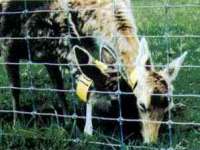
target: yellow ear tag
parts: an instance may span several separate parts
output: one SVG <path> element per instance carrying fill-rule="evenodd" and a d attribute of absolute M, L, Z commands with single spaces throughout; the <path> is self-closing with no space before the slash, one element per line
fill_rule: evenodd
<path fill-rule="evenodd" d="M 90 88 L 93 83 L 93 80 L 92 80 L 83 74 L 78 78 L 78 79 L 76 91 L 76 93 L 80 99 L 81 101 L 86 102 L 87 102 L 88 98 L 88 92 Z"/>
<path fill-rule="evenodd" d="M 132 87 L 132 89 L 135 85 L 137 81 L 136 73 L 136 69 L 135 69 L 131 72 L 130 77 L 130 83 Z"/>
<path fill-rule="evenodd" d="M 106 74 L 106 70 L 108 69 L 108 66 L 104 63 L 100 61 L 96 60 L 94 62 L 96 66 L 96 67 L 100 69 L 102 73 Z"/>

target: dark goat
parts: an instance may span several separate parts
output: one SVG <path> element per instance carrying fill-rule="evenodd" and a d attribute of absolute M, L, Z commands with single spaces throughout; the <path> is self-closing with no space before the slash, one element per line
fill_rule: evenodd
<path fill-rule="evenodd" d="M 23 1 L 13 1 L 2 7 L 4 14 L 0 15 L 1 21 L 0 32 L 1 38 L 8 38 L 1 41 L 1 45 L 0 50 L 3 50 L 6 63 L 8 63 L 6 66 L 10 81 L 13 87 L 18 87 L 13 89 L 12 88 L 13 100 L 13 105 L 15 109 L 19 109 L 19 102 L 20 90 L 16 88 L 20 88 L 20 84 L 19 65 L 10 63 L 19 63 L 20 59 L 25 59 L 33 62 L 48 63 L 60 63 L 60 61 L 64 59 L 66 62 L 66 57 L 68 56 L 69 52 L 70 45 L 78 44 L 83 45 L 86 49 L 93 50 L 97 47 L 94 42 L 92 38 L 86 38 L 79 41 L 73 39 L 67 40 L 64 37 L 68 35 L 70 26 L 68 23 L 67 15 L 64 15 L 64 13 L 56 13 L 42 12 L 38 13 L 6 14 L 6 12 L 25 11 L 25 6 Z M 116 78 L 118 72 L 114 72 L 109 73 L 109 76 L 105 76 L 99 69 L 94 66 L 86 67 L 88 66 L 84 66 L 80 68 L 84 73 L 94 81 L 95 86 L 96 90 L 101 91 L 111 91 L 116 92 L 118 84 Z M 134 114 L 137 112 L 135 102 L 131 100 L 136 98 L 132 95 L 123 95 L 122 93 L 121 98 L 123 110 L 122 116 L 125 118 L 127 116 L 131 118 L 135 118 Z M 54 85 L 56 89 L 64 89 L 63 80 L 58 66 L 54 65 L 47 65 L 45 66 Z M 26 5 L 26 9 L 31 11 L 38 10 L 49 10 L 52 5 L 52 2 L 38 1 L 33 2 L 27 1 Z M 62 107 L 64 115 L 67 111 L 67 106 L 64 93 L 62 92 L 58 92 L 60 103 Z M 128 92 L 132 91 L 130 87 L 124 79 L 120 79 L 120 86 L 121 90 L 128 88 Z M 88 62 L 82 62 L 85 54 L 80 51 L 76 54 L 80 64 Z M 131 112 L 126 106 L 126 99 L 133 102 L 133 107 L 131 107 Z M 60 37 L 59 39 L 55 38 L 56 39 L 50 38 L 52 39 L 44 38 L 42 38 L 47 36 L 54 37 Z M 114 114 L 117 118 L 119 114 L 115 114 L 118 110 L 115 110 Z M 108 59 L 107 60 L 108 63 L 112 63 L 112 60 Z M 15 37 L 23 39 L 11 39 Z M 60 21 L 59 17 L 64 17 Z M 28 36 L 38 38 L 28 38 Z M 27 40 L 22 38 L 27 37 Z M 101 56 L 105 59 L 106 56 Z"/>
<path fill-rule="evenodd" d="M 99 110 L 97 113 L 106 118 L 115 118 L 118 120 L 120 116 L 120 109 L 121 111 L 121 117 L 128 120 L 133 119 L 133 121 L 121 121 L 122 125 L 121 128 L 126 141 L 129 141 L 130 139 L 134 139 L 140 135 L 141 128 L 140 123 L 134 120 L 139 119 L 139 115 L 138 111 L 136 98 L 132 92 L 132 88 L 127 82 L 124 78 L 119 75 L 116 63 L 116 58 L 111 54 L 107 54 L 111 51 L 106 51 L 106 48 L 103 49 L 102 58 L 106 58 L 105 53 L 108 58 L 109 55 L 109 61 L 114 63 L 108 67 L 108 72 L 102 74 L 101 68 L 99 68 L 93 64 L 92 65 L 93 60 L 92 56 L 84 50 L 83 51 L 77 48 L 75 49 L 77 60 L 78 60 L 78 64 L 82 72 L 88 77 L 94 81 L 94 87 L 97 92 L 90 94 L 87 106 L 86 113 L 86 122 L 84 131 L 88 134 L 92 134 L 93 130 L 92 119 L 92 108 L 94 104 Z M 110 126 L 109 131 L 116 125 L 116 121 L 111 122 L 107 121 L 110 122 L 106 126 Z M 104 100 L 108 103 L 105 103 L 101 97 L 105 95 L 110 95 Z M 106 59 L 103 59 L 102 62 L 107 63 Z M 100 106 L 103 102 L 103 107 L 98 106 L 98 103 Z M 117 125 L 121 123 L 117 121 Z M 109 91 L 111 93 L 105 93 Z M 107 107 L 109 107 L 108 109 L 107 111 Z"/>

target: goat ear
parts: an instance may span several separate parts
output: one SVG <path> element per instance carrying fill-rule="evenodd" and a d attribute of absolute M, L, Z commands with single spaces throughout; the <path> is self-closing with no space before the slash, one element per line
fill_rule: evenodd
<path fill-rule="evenodd" d="M 87 64 L 91 64 L 93 59 L 91 55 L 90 55 L 88 51 L 83 48 L 79 46 L 74 46 L 73 49 L 77 65 L 84 64 L 82 65 Z"/>
<path fill-rule="evenodd" d="M 78 65 L 79 70 L 87 76 L 92 79 L 100 78 L 102 74 L 100 69 L 96 67 L 96 66 L 93 62 L 94 58 L 91 56 L 87 50 L 83 48 L 78 46 L 74 46 L 73 49 L 75 55 L 76 63 L 77 67 Z"/>
<path fill-rule="evenodd" d="M 140 42 L 139 54 L 138 55 L 136 59 L 136 64 L 138 67 L 142 67 L 147 71 L 153 70 L 154 69 L 152 64 L 151 57 L 149 50 L 148 44 L 145 38 L 143 37 Z"/>
<path fill-rule="evenodd" d="M 111 49 L 105 46 L 103 48 L 102 46 L 100 53 L 100 57 L 101 59 L 100 60 L 105 63 L 108 64 L 115 64 L 117 60 L 116 61 L 116 56 Z"/>
<path fill-rule="evenodd" d="M 180 70 L 181 66 L 182 65 L 184 61 L 186 56 L 187 56 L 187 52 L 183 52 L 185 53 L 183 54 L 179 57 L 175 59 L 169 64 L 167 66 L 164 70 L 161 71 L 161 75 L 162 73 L 164 77 L 165 76 L 170 82 L 174 80 L 175 80 L 175 79 L 177 76 Z"/>

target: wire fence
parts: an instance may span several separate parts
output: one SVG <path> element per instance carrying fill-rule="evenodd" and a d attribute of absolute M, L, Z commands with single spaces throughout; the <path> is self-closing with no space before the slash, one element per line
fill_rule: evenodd
<path fill-rule="evenodd" d="M 30 85 L 27 87 L 19 87 L 0 85 L 0 90 L 8 90 L 15 89 L 23 91 L 29 91 L 32 96 L 35 91 L 42 92 L 63 92 L 74 96 L 76 92 L 74 83 L 75 83 L 74 76 L 70 74 L 71 81 L 73 81 L 70 89 L 57 89 L 48 87 L 42 88 L 35 87 L 33 81 L 34 75 L 32 67 L 35 66 L 45 65 L 54 66 L 67 66 L 72 70 L 77 65 L 66 63 L 61 63 L 63 64 L 44 62 L 40 63 L 32 61 L 31 56 L 31 48 L 29 42 L 29 40 L 51 39 L 55 40 L 66 39 L 70 39 L 74 38 L 70 34 L 64 37 L 49 37 L 51 36 L 33 37 L 29 36 L 28 29 L 25 29 L 26 35 L 25 37 L 0 37 L 0 41 L 5 40 L 25 40 L 27 44 L 28 57 L 28 61 L 26 62 L 12 63 L 14 62 L 0 62 L 0 65 L 6 65 L 6 64 L 23 66 L 24 65 L 28 65 L 28 80 Z M 169 26 L 170 20 L 169 13 L 171 9 L 186 8 L 200 8 L 200 3 L 176 4 L 171 4 L 169 0 L 165 0 L 165 3 L 161 5 L 141 5 L 135 6 L 133 0 L 133 5 L 135 9 L 153 9 L 157 8 L 164 9 L 165 15 L 165 27 L 163 35 L 138 35 L 138 37 L 142 37 L 164 39 L 165 43 L 166 53 L 170 55 L 171 47 L 171 38 L 186 38 L 199 39 L 200 35 L 191 34 L 177 35 L 171 35 Z M 18 111 L 13 108 L 13 110 L 3 109 L 0 110 L 0 114 L 10 114 L 15 113 L 23 115 L 38 116 L 48 116 L 57 118 L 60 117 L 72 119 L 74 120 L 81 119 L 85 120 L 86 118 L 83 114 L 83 116 L 77 114 L 77 106 L 76 99 L 71 100 L 71 101 L 74 112 L 70 115 L 66 115 L 60 114 L 56 111 L 53 113 L 48 113 L 38 112 L 34 100 L 33 103 L 33 111 Z M 98 141 L 90 141 L 89 144 L 108 146 L 108 147 L 124 149 L 125 142 L 124 144 L 123 126 L 124 122 L 149 122 L 148 120 L 134 119 L 127 119 L 122 117 L 121 107 L 119 107 L 119 118 L 113 118 L 96 116 L 92 116 L 93 120 L 118 121 L 120 128 L 120 139 L 119 144 L 102 142 Z M 172 127 L 173 125 L 186 126 L 196 126 L 200 127 L 200 122 L 174 121 L 172 117 L 171 109 L 168 114 L 168 118 L 167 121 L 150 121 L 156 123 L 160 123 L 168 126 L 168 134 L 169 140 L 167 149 L 176 149 L 173 146 L 173 134 Z M 26 15 L 30 14 L 43 13 L 52 13 L 63 12 L 66 10 L 36 10 L 32 11 L 27 9 L 27 0 L 24 0 L 24 10 L 22 11 L 0 12 L 0 16 L 5 15 L 22 14 Z M 164 96 L 167 96 L 169 100 L 175 98 L 182 98 L 186 97 L 193 98 L 200 98 L 200 94 L 185 93 L 181 94 L 180 93 L 176 94 L 167 93 Z M 123 94 L 132 94 L 132 93 L 120 91 L 120 86 L 118 81 L 118 89 L 116 92 L 108 91 L 104 92 L 95 90 L 91 90 L 90 93 L 106 94 L 110 94 L 117 95 L 118 99 L 119 106 L 121 106 L 120 101 L 120 95 Z M 144 146 L 130 145 L 126 148 L 141 149 L 160 149 L 153 146 Z M 166 55 L 167 59 L 167 65 L 163 65 L 155 64 L 155 67 L 162 68 L 166 67 L 170 63 L 170 59 L 169 55 Z M 200 68 L 200 65 L 184 65 L 180 68 L 192 68 L 196 69 Z M 77 144 L 82 142 L 78 136 L 73 139 L 67 139 L 67 140 Z M 113 13 L 114 13 L 117 0 L 113 0 Z M 97 38 L 92 36 L 81 36 L 78 38 Z M 12 135 L 5 133 L 0 133 L 3 136 L 12 136 Z M 117 64 L 118 69 L 124 66 L 123 64 Z M 118 38 L 118 35 L 113 35 L 117 38 Z M 72 45 L 68 46 L 72 49 Z M 10 102 L 10 99 L 6 100 Z M 157 95 L 164 95 L 158 94 L 154 94 Z"/>

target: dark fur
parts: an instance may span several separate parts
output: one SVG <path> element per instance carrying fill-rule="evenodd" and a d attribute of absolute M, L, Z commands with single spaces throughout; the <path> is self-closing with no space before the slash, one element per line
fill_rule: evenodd
<path fill-rule="evenodd" d="M 0 29 L 1 37 L 26 37 L 28 32 L 29 36 L 36 37 L 46 36 L 57 37 L 62 37 L 62 28 L 67 29 L 67 23 L 65 27 L 61 27 L 59 23 L 55 21 L 56 14 L 54 14 L 51 19 L 49 13 L 41 13 L 29 14 L 24 13 L 20 14 L 9 14 L 5 15 L 5 14 L 1 15 L 1 25 Z M 60 41 L 56 39 L 35 39 L 15 40 L 11 39 L 9 40 L 5 40 L 1 41 L 6 48 L 5 57 L 5 61 L 8 62 L 18 63 L 22 59 L 27 59 L 30 61 L 40 62 L 57 63 L 59 61 L 57 53 L 58 50 L 68 51 L 68 47 L 65 47 L 64 40 Z M 54 66 L 46 65 L 49 75 L 53 83 L 57 89 L 64 89 L 63 81 L 62 78 L 61 73 L 58 66 Z M 11 82 L 14 87 L 20 87 L 19 65 L 8 65 L 6 66 L 9 76 Z M 6 8 L 3 8 L 3 12 L 24 11 L 25 5 L 23 1 L 14 1 L 9 3 Z M 26 8 L 30 10 L 48 9 L 50 3 L 42 1 L 33 2 L 27 1 Z M 58 91 L 59 98 L 63 108 L 64 113 L 66 113 L 66 109 L 67 105 L 66 105 L 64 93 Z M 12 92 L 16 103 L 16 107 L 19 108 L 19 95 L 20 91 L 13 88 Z M 39 34 L 38 31 L 42 31 Z"/>

